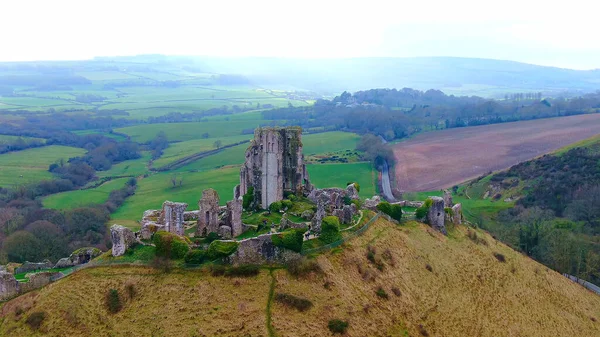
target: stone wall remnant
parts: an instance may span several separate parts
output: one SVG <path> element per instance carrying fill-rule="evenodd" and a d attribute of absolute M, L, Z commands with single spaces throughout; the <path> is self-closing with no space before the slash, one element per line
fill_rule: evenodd
<path fill-rule="evenodd" d="M 15 278 L 13 274 L 5 271 L 0 271 L 0 300 L 5 300 L 11 298 L 15 296 L 19 293 L 19 283 Z"/>
<path fill-rule="evenodd" d="M 450 207 L 450 209 L 453 205 L 453 201 L 451 192 L 448 190 L 444 190 L 443 193 L 443 198 L 445 206 L 446 207 Z"/>
<path fill-rule="evenodd" d="M 165 201 L 162 206 L 161 214 L 159 219 L 159 223 L 164 226 L 164 230 L 178 235 L 184 235 L 185 228 L 184 227 L 184 213 L 188 205 L 187 203 Z"/>
<path fill-rule="evenodd" d="M 125 227 L 116 224 L 110 227 L 112 245 L 112 255 L 116 257 L 124 255 L 127 249 L 137 242 L 133 232 L 129 229 Z"/>
<path fill-rule="evenodd" d="M 452 220 L 453 224 L 457 225 L 462 224 L 462 206 L 459 202 L 452 207 Z"/>
<path fill-rule="evenodd" d="M 302 256 L 298 253 L 291 250 L 275 246 L 272 241 L 272 236 L 278 234 L 263 234 L 256 237 L 238 241 L 239 245 L 235 253 L 234 253 L 226 259 L 234 265 L 245 264 L 279 263 L 287 263 L 294 260 L 300 259 Z"/>
<path fill-rule="evenodd" d="M 15 274 L 22 273 L 26 273 L 41 270 L 47 269 L 51 269 L 54 265 L 51 261 L 47 260 L 38 263 L 30 262 L 27 261 L 20 266 L 15 269 Z"/>
<path fill-rule="evenodd" d="M 224 220 L 225 225 L 231 228 L 231 236 L 235 237 L 243 233 L 241 216 L 242 214 L 242 200 L 238 199 L 233 199 L 235 200 L 228 201 L 226 205 L 226 210 Z"/>
<path fill-rule="evenodd" d="M 379 196 L 376 195 L 371 198 L 367 198 L 364 203 L 364 207 L 371 210 L 376 210 L 377 205 L 381 202 L 381 200 Z"/>
<path fill-rule="evenodd" d="M 200 211 L 196 235 L 201 236 L 205 236 L 212 232 L 219 233 L 219 214 L 221 210 L 219 204 L 219 194 L 213 189 L 206 189 L 202 192 L 202 196 L 198 203 Z"/>
<path fill-rule="evenodd" d="M 444 199 L 440 197 L 430 197 L 432 204 L 428 211 L 427 218 L 428 223 L 431 227 L 447 236 L 447 231 L 445 225 L 445 216 L 444 203 Z"/>
<path fill-rule="evenodd" d="M 68 257 L 62 258 L 55 264 L 54 268 L 63 268 L 70 267 L 86 263 L 90 261 L 94 258 L 103 253 L 100 249 L 93 247 L 84 247 L 86 248 L 81 248 L 75 251 Z"/>
<path fill-rule="evenodd" d="M 240 180 L 239 191 L 234 190 L 234 197 L 244 196 L 253 187 L 254 199 L 252 207 L 267 209 L 271 203 L 282 200 L 285 192 L 308 194 L 312 188 L 304 161 L 301 138 L 303 130 L 299 127 L 268 127 L 255 129 L 254 137 L 245 153 L 245 162 L 240 170 Z"/>

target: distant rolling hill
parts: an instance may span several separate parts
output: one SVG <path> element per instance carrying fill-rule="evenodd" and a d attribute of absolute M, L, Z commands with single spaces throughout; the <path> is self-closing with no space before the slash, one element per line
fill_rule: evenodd
<path fill-rule="evenodd" d="M 285 84 L 322 92 L 337 93 L 344 90 L 353 91 L 375 88 L 398 88 L 407 87 L 424 90 L 431 89 L 438 89 L 451 94 L 491 96 L 502 97 L 506 92 L 529 91 L 558 92 L 567 91 L 594 91 L 600 89 L 600 70 L 581 71 L 534 65 L 510 61 L 485 59 L 445 57 L 384 58 L 312 59 L 254 58 L 212 58 L 204 57 L 196 59 L 205 70 L 220 73 L 232 73 L 244 75 L 255 82 L 265 84 Z"/>

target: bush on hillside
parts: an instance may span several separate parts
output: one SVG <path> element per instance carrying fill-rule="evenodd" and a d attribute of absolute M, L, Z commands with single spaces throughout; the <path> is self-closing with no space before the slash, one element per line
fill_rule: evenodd
<path fill-rule="evenodd" d="M 401 220 L 402 216 L 402 210 L 400 205 L 394 205 L 390 204 L 389 202 L 383 201 L 378 204 L 377 207 L 378 210 L 388 215 L 393 219 L 399 221 Z"/>
<path fill-rule="evenodd" d="M 280 303 L 289 307 L 296 309 L 301 312 L 303 312 L 311 308 L 313 304 L 310 300 L 289 294 L 283 293 L 277 293 L 275 296 L 275 300 Z"/>
<path fill-rule="evenodd" d="M 317 261 L 313 260 L 309 260 L 305 258 L 302 259 L 294 260 L 287 264 L 287 269 L 290 274 L 296 277 L 301 277 L 306 276 L 312 273 L 322 273 L 322 270 L 320 266 Z"/>
<path fill-rule="evenodd" d="M 277 201 L 272 203 L 269 205 L 269 211 L 273 213 L 279 213 L 282 208 L 282 203 L 281 201 Z"/>
<path fill-rule="evenodd" d="M 322 219 L 321 231 L 319 239 L 326 244 L 329 244 L 341 239 L 339 228 L 340 227 L 339 222 L 339 218 L 335 216 L 327 216 Z"/>
<path fill-rule="evenodd" d="M 210 232 L 206 237 L 205 241 L 208 243 L 212 243 L 213 241 L 218 240 L 221 238 L 216 232 Z"/>
<path fill-rule="evenodd" d="M 213 260 L 226 257 L 234 253 L 237 249 L 239 244 L 233 241 L 215 241 L 210 244 L 207 251 L 207 255 L 208 259 Z"/>
<path fill-rule="evenodd" d="M 118 312 L 122 309 L 122 305 L 120 297 L 118 291 L 115 289 L 109 289 L 109 291 L 107 292 L 105 300 L 108 311 L 113 314 Z"/>
<path fill-rule="evenodd" d="M 190 264 L 202 264 L 206 259 L 207 252 L 203 250 L 195 249 L 191 249 L 193 250 L 188 251 L 185 256 L 184 259 L 185 263 Z"/>
<path fill-rule="evenodd" d="M 26 322 L 33 330 L 38 330 L 43 322 L 46 316 L 46 312 L 33 312 L 32 314 L 27 317 Z"/>
<path fill-rule="evenodd" d="M 354 184 L 355 188 L 356 188 L 357 192 L 360 192 L 360 187 L 359 183 L 355 182 L 348 182 L 347 185 L 348 186 L 352 184 Z"/>
<path fill-rule="evenodd" d="M 272 236 L 272 241 L 275 246 L 284 248 L 289 249 L 296 252 L 301 252 L 303 243 L 303 239 L 306 229 L 291 229 L 293 230 L 286 231 L 280 234 Z"/>
<path fill-rule="evenodd" d="M 349 325 L 348 321 L 344 321 L 337 319 L 333 319 L 328 322 L 328 327 L 331 332 L 341 334 L 345 333 Z"/>
<path fill-rule="evenodd" d="M 415 214 L 416 219 L 421 220 L 425 219 L 427 215 L 432 204 L 432 200 L 428 198 L 423 204 L 422 206 L 416 209 Z"/>
<path fill-rule="evenodd" d="M 381 298 L 384 299 L 389 299 L 389 296 L 382 287 L 379 287 L 376 291 L 376 295 Z"/>
<path fill-rule="evenodd" d="M 162 257 L 173 259 L 182 259 L 189 250 L 189 246 L 187 242 L 182 238 L 175 234 L 163 231 L 159 231 L 153 235 L 153 242 L 156 247 L 156 255 Z"/>
<path fill-rule="evenodd" d="M 282 205 L 282 209 L 285 209 L 283 210 L 289 209 L 293 206 L 293 202 L 290 200 L 283 200 L 281 201 Z"/>
<path fill-rule="evenodd" d="M 260 266 L 256 265 L 242 265 L 238 266 L 234 266 L 226 269 L 224 273 L 225 276 L 230 277 L 246 277 L 255 276 L 259 274 L 260 270 Z"/>

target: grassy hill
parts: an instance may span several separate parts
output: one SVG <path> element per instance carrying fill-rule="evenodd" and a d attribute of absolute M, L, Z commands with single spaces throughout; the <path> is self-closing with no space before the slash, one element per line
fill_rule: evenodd
<path fill-rule="evenodd" d="M 332 336 L 327 327 L 329 320 L 340 319 L 350 323 L 346 336 L 594 336 L 600 334 L 600 297 L 495 240 L 485 233 L 460 226 L 451 229 L 448 238 L 414 221 L 398 226 L 380 218 L 368 231 L 339 248 L 315 258 L 322 271 L 298 277 L 292 276 L 285 269 L 262 270 L 258 276 L 246 278 L 215 276 L 204 270 L 176 270 L 167 274 L 142 266 L 101 267 L 82 270 L 39 290 L 8 301 L 0 310 L 0 335 L 7 336 L 247 336 Z M 270 291 L 303 297 L 313 303 L 308 311 L 300 312 L 271 298 Z M 123 299 L 123 308 L 119 313 L 109 314 L 104 303 L 105 296 L 110 288 L 118 290 Z M 25 320 L 35 312 L 42 312 L 46 315 L 38 330 L 31 329 Z M 379 264 L 379 269 L 366 257 L 369 246 Z M 135 296 L 129 298 L 127 289 L 134 288 Z"/>

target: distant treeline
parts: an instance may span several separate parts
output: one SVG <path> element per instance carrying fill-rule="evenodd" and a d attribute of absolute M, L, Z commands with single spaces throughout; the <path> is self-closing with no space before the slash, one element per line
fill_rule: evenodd
<path fill-rule="evenodd" d="M 263 112 L 263 118 L 271 120 L 285 120 L 286 124 L 302 126 L 306 128 L 325 127 L 362 133 L 372 133 L 383 136 L 387 140 L 402 138 L 419 131 L 490 124 L 559 116 L 564 116 L 596 112 L 600 107 L 600 92 L 569 99 L 559 98 L 538 100 L 539 95 L 518 95 L 518 100 L 500 101 L 473 96 L 472 97 L 447 95 L 438 90 L 421 91 L 405 88 L 400 90 L 392 89 L 373 89 L 352 94 L 345 92 L 331 100 L 317 100 L 313 106 L 280 108 Z"/>

